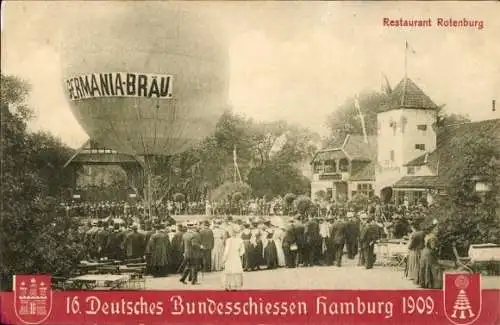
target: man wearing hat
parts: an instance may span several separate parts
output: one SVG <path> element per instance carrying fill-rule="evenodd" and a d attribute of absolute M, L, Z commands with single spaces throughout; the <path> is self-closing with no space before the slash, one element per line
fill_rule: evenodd
<path fill-rule="evenodd" d="M 98 254 L 98 258 L 102 258 L 107 257 L 107 242 L 109 234 L 108 227 L 108 223 L 106 222 L 99 221 L 99 228 L 95 234 L 94 238 L 95 238 L 97 249 Z"/>
<path fill-rule="evenodd" d="M 290 218 L 289 222 L 289 226 L 285 229 L 285 233 L 283 239 L 283 244 L 282 244 L 284 252 L 285 258 L 286 268 L 295 268 L 296 266 L 297 251 L 298 249 L 296 241 L 295 224 L 294 226 L 295 220 Z"/>
<path fill-rule="evenodd" d="M 345 219 L 342 214 L 333 224 L 331 230 L 331 238 L 333 243 L 334 253 L 334 258 L 336 266 L 339 267 L 341 266 L 343 251 L 346 241 L 346 229 L 347 223 L 346 225 Z"/>
<path fill-rule="evenodd" d="M 183 236 L 185 232 L 185 228 L 181 223 L 176 226 L 177 229 L 171 241 L 171 273 L 179 273 L 180 266 L 183 260 Z"/>
<path fill-rule="evenodd" d="M 214 236 L 213 232 L 210 228 L 210 223 L 207 219 L 203 223 L 202 229 L 199 232 L 201 243 L 201 248 L 202 266 L 203 272 L 211 272 L 211 264 L 212 250 L 214 246 Z"/>
<path fill-rule="evenodd" d="M 186 284 L 185 280 L 189 275 L 189 279 L 193 285 L 197 284 L 198 279 L 197 277 L 199 268 L 201 253 L 201 241 L 200 234 L 196 231 L 194 223 L 190 222 L 187 225 L 187 230 L 184 234 L 182 239 L 183 241 L 183 246 L 184 260 L 183 262 L 184 268 L 182 276 L 180 282 Z"/>
<path fill-rule="evenodd" d="M 363 228 L 360 239 L 363 251 L 363 255 L 366 269 L 370 269 L 372 268 L 376 258 L 374 254 L 374 246 L 376 242 L 380 237 L 381 230 L 375 221 L 374 217 L 369 217 L 367 220 L 367 223 Z"/>
<path fill-rule="evenodd" d="M 146 256 L 148 256 L 147 261 L 150 265 L 151 274 L 156 277 L 166 276 L 167 272 L 169 251 L 170 247 L 168 236 L 164 231 L 164 226 L 158 222 L 155 226 L 156 232 L 152 235 L 146 248 Z"/>
<path fill-rule="evenodd" d="M 304 264 L 306 266 L 312 266 L 319 263 L 319 255 L 321 251 L 321 247 L 322 239 L 320 233 L 319 224 L 315 218 L 309 217 L 305 225 L 305 232 L 304 251 L 305 255 Z"/>
<path fill-rule="evenodd" d="M 358 240 L 360 231 L 359 226 L 359 219 L 352 213 L 348 213 L 348 219 L 346 223 L 346 239 L 347 255 L 348 259 L 353 260 L 358 251 Z"/>
<path fill-rule="evenodd" d="M 297 267 L 300 264 L 305 264 L 305 262 L 308 252 L 305 243 L 305 227 L 303 223 L 301 221 L 302 216 L 297 214 L 296 219 L 294 224 L 295 238 L 297 246 L 297 257 L 295 262 Z"/>
<path fill-rule="evenodd" d="M 140 250 L 143 247 L 145 238 L 142 234 L 138 232 L 138 228 L 137 225 L 132 225 L 131 228 L 132 231 L 127 234 L 124 241 L 122 247 L 125 253 L 127 259 L 133 259 L 141 257 L 144 253 Z"/>

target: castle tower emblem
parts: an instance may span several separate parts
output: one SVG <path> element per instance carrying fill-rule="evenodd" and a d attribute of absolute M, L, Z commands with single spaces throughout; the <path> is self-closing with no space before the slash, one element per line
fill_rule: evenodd
<path fill-rule="evenodd" d="M 459 325 L 464 325 L 473 324 L 479 317 L 481 310 L 481 305 L 482 301 L 480 283 L 480 274 L 465 273 L 461 274 L 444 274 L 444 305 L 446 317 L 454 324 Z"/>
<path fill-rule="evenodd" d="M 14 278 L 14 301 L 15 313 L 19 320 L 26 324 L 39 324 L 48 319 L 52 308 L 51 276 L 41 275 L 16 275 Z"/>

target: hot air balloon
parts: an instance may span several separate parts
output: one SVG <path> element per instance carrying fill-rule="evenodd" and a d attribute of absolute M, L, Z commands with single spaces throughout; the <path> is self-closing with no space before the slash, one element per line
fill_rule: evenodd
<path fill-rule="evenodd" d="M 228 49 L 225 44 L 223 35 L 215 29 L 213 23 L 200 6 L 178 3 L 150 3 L 146 5 L 133 2 L 114 3 L 108 8 L 105 3 L 84 6 L 65 28 L 61 42 L 61 55 L 63 86 L 73 114 L 91 139 L 118 152 L 142 157 L 150 180 L 150 158 L 158 155 L 172 155 L 185 151 L 211 134 L 226 107 L 228 76 Z"/>

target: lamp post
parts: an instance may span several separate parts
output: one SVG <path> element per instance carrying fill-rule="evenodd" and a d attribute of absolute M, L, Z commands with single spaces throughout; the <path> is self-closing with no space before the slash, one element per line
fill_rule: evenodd
<path fill-rule="evenodd" d="M 491 183 L 486 176 L 475 176 L 471 179 L 474 181 L 475 185 L 475 191 L 479 196 L 481 200 L 482 203 L 485 203 L 486 199 L 486 195 L 491 191 Z M 476 210 L 478 209 L 478 205 L 476 203 Z"/>

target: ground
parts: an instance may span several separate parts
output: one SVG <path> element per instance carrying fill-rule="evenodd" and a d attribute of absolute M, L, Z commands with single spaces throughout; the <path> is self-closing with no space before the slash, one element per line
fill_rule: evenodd
<path fill-rule="evenodd" d="M 370 270 L 356 266 L 356 260 L 345 260 L 343 267 L 328 266 L 304 267 L 292 269 L 282 268 L 274 270 L 264 270 L 244 273 L 244 289 L 296 289 L 300 290 L 339 289 L 402 289 L 417 289 L 418 287 L 404 277 L 402 270 L 395 270 L 390 267 L 377 266 Z M 222 290 L 222 272 L 200 274 L 200 284 L 194 286 L 189 284 L 185 285 L 179 282 L 180 275 L 172 275 L 162 278 L 147 278 L 146 288 L 150 290 L 177 290 L 181 289 L 192 290 Z M 500 288 L 500 277 L 489 277 L 483 276 L 482 281 L 483 289 L 494 288 Z"/>

